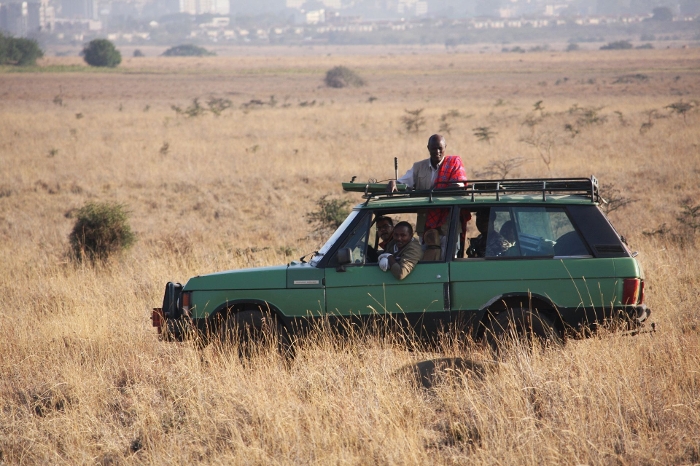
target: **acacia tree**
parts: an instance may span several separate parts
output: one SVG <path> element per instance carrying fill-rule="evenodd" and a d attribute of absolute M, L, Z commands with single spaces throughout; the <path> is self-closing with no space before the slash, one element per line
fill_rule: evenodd
<path fill-rule="evenodd" d="M 85 62 L 92 66 L 101 67 L 117 67 L 121 62 L 121 54 L 109 40 L 105 39 L 95 39 L 86 45 L 81 53 L 83 55 Z"/>

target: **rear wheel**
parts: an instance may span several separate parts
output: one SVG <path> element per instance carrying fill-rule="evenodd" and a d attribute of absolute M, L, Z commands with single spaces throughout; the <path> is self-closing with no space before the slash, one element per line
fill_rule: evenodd
<path fill-rule="evenodd" d="M 517 342 L 524 342 L 530 347 L 537 343 L 546 346 L 561 346 L 564 342 L 563 333 L 548 316 L 537 311 L 523 308 L 515 308 L 503 311 L 495 315 L 491 315 L 487 318 L 484 339 L 494 351 L 499 352 L 507 345 Z"/>

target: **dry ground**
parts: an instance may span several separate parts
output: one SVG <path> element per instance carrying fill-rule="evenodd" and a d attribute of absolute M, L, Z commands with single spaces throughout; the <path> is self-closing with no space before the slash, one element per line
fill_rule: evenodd
<path fill-rule="evenodd" d="M 700 49 L 528 54 L 445 54 L 442 50 L 366 49 L 355 54 L 315 53 L 181 59 L 129 58 L 116 70 L 92 70 L 71 58 L 47 58 L 34 73 L 0 72 L 0 463 L 51 464 L 100 463 L 358 464 L 700 464 L 700 308 L 697 236 L 680 222 L 683 202 L 696 206 L 700 198 L 700 112 L 695 108 L 682 117 L 666 106 L 700 99 Z M 457 356 L 488 363 L 478 346 L 448 345 L 442 353 L 408 352 L 389 341 L 371 339 L 343 344 L 322 336 L 288 366 L 268 351 L 244 366 L 229 350 L 159 342 L 149 322 L 149 309 L 161 302 L 163 283 L 217 270 L 284 263 L 320 246 L 304 216 L 324 193 L 356 200 L 339 192 L 340 181 L 390 178 L 396 156 L 402 170 L 425 155 L 426 138 L 442 126 L 450 152 L 461 154 L 472 178 L 499 163 L 512 176 L 598 176 L 614 200 L 635 200 L 609 217 L 639 255 L 648 279 L 648 301 L 660 330 L 655 334 L 574 341 L 561 350 L 512 354 L 506 363 L 480 377 L 457 370 L 426 391 L 395 371 L 423 359 Z M 124 256 L 97 267 L 75 265 L 66 256 L 74 210 L 93 200 L 126 203 L 139 242 Z M 326 69 L 342 64 L 357 70 L 370 84 L 358 89 L 327 89 L 321 83 Z M 212 99 L 229 99 L 234 105 L 221 113 L 188 118 L 172 110 Z M 424 109 L 425 123 L 417 133 L 407 133 L 401 120 L 407 110 Z M 495 134 L 490 142 L 478 141 L 472 130 L 484 126 Z"/>

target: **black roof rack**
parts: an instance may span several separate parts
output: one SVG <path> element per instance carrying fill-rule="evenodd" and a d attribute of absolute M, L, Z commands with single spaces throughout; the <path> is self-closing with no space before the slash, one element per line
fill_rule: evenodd
<path fill-rule="evenodd" d="M 498 202 L 502 194 L 524 194 L 541 193 L 543 202 L 547 199 L 548 194 L 584 195 L 590 198 L 592 202 L 600 202 L 599 183 L 593 175 L 589 178 L 548 178 L 526 179 L 494 180 L 479 180 L 469 181 L 466 188 L 451 188 L 414 191 L 404 191 L 391 193 L 385 192 L 368 192 L 362 197 L 367 199 L 366 205 L 371 199 L 413 197 L 430 197 L 432 202 L 433 197 L 455 196 L 470 197 L 473 202 L 476 196 L 484 194 L 495 194 Z"/>

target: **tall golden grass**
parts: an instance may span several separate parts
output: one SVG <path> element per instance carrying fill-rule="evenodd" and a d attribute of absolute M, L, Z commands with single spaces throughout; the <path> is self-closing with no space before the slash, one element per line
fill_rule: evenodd
<path fill-rule="evenodd" d="M 682 117 L 665 108 L 675 102 L 700 100 L 699 49 L 647 51 L 517 54 L 448 54 L 436 49 L 366 49 L 355 54 L 328 54 L 318 48 L 301 56 L 275 54 L 197 59 L 128 59 L 116 72 L 60 71 L 76 59 L 49 58 L 38 72 L 0 74 L 0 464 L 232 463 L 237 464 L 691 464 L 700 462 L 700 305 L 697 239 L 678 220 L 684 200 L 696 205 L 700 199 L 700 115 L 696 108 Z M 606 335 L 531 354 L 516 348 L 498 365 L 478 346 L 449 341 L 441 351 L 409 351 L 393 340 L 370 336 L 342 342 L 325 332 L 303 346 L 290 364 L 266 349 L 250 360 L 240 361 L 232 348 L 160 342 L 149 322 L 150 308 L 160 304 L 164 282 L 219 270 L 284 263 L 320 246 L 304 216 L 324 193 L 340 197 L 339 183 L 352 177 L 386 179 L 393 175 L 393 157 L 399 157 L 401 169 L 426 156 L 425 142 L 447 120 L 448 152 L 461 154 L 472 178 L 494 161 L 521 160 L 509 176 L 595 176 L 633 203 L 609 215 L 638 255 L 647 275 L 647 299 L 659 332 L 634 336 Z M 68 260 L 68 238 L 75 210 L 92 200 L 126 203 L 138 243 L 122 256 L 93 267 Z M 406 366 L 446 356 L 467 359 L 488 368 L 483 373 L 457 368 L 438 370 L 429 389 L 415 383 Z M 324 72 L 336 64 L 352 67 L 370 83 L 364 88 L 339 90 L 322 87 Z M 188 119 L 171 110 L 213 97 L 231 99 L 233 109 Z M 426 123 L 419 133 L 407 133 L 400 121 L 406 110 L 424 109 Z M 478 141 L 472 131 L 485 126 L 497 133 L 489 143 Z M 574 106 L 595 111 L 599 121 L 585 124 Z M 639 74 L 648 78 L 614 84 L 620 76 Z M 278 103 L 243 107 L 252 100 L 269 101 L 272 94 Z M 667 233 L 646 235 L 666 224 Z M 544 111 L 532 110 L 541 99 Z"/>

